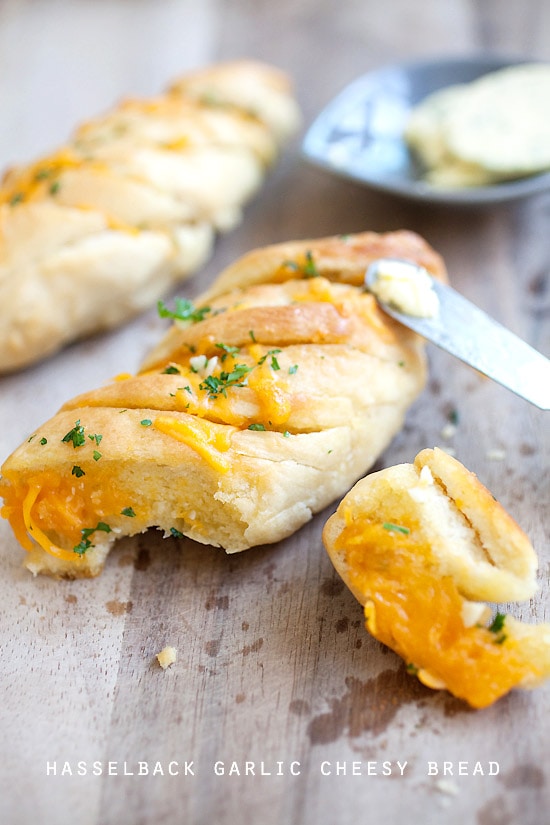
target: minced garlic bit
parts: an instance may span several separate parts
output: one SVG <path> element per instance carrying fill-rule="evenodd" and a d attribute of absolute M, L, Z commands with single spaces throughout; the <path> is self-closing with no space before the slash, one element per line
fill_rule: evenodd
<path fill-rule="evenodd" d="M 166 646 L 158 653 L 156 657 L 159 663 L 160 667 L 164 670 L 176 662 L 177 658 L 177 649 L 171 646 Z"/>
<path fill-rule="evenodd" d="M 433 289 L 432 280 L 429 274 L 423 267 L 404 261 L 388 259 L 382 259 L 376 265 L 374 282 L 369 286 L 372 293 L 383 303 L 404 314 L 419 317 L 435 317 L 439 310 L 439 299 Z"/>

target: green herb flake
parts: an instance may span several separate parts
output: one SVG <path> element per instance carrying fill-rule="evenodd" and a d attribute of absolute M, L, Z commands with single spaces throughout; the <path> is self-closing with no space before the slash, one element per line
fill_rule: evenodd
<path fill-rule="evenodd" d="M 24 196 L 22 192 L 17 192 L 11 197 L 9 202 L 10 206 L 14 206 L 24 201 Z"/>
<path fill-rule="evenodd" d="M 36 433 L 32 434 L 28 439 L 28 443 L 29 443 L 36 437 Z"/>
<path fill-rule="evenodd" d="M 406 535 L 410 534 L 410 530 L 408 527 L 404 527 L 390 522 L 386 522 L 381 526 L 387 531 L 400 533 Z"/>
<path fill-rule="evenodd" d="M 290 437 L 290 432 L 287 430 L 283 432 L 283 437 L 288 438 Z"/>
<path fill-rule="evenodd" d="M 77 420 L 74 427 L 62 438 L 62 442 L 68 443 L 72 443 L 74 448 L 80 447 L 84 445 L 86 441 L 84 431 L 84 427 L 80 424 L 80 420 Z"/>
<path fill-rule="evenodd" d="M 79 466 L 78 465 L 74 465 L 71 470 L 71 474 L 79 478 L 85 475 L 85 471 Z"/>
<path fill-rule="evenodd" d="M 295 365 L 290 366 L 288 372 L 292 375 L 296 373 L 298 369 L 298 365 L 297 364 L 293 364 Z"/>
<path fill-rule="evenodd" d="M 99 451 L 95 450 L 93 452 L 93 460 L 95 461 L 99 461 L 97 460 L 101 459 L 102 455 Z"/>
<path fill-rule="evenodd" d="M 178 530 L 174 527 L 170 527 L 170 533 L 173 537 L 178 538 L 184 538 L 184 534 Z"/>
<path fill-rule="evenodd" d="M 150 419 L 144 419 L 140 421 L 140 424 L 145 427 L 148 427 L 152 425 L 152 420 Z"/>
<path fill-rule="evenodd" d="M 318 271 L 314 261 L 313 256 L 311 251 L 307 251 L 305 255 L 306 261 L 305 265 L 303 267 L 303 273 L 306 278 L 319 277 L 320 275 L 319 271 Z"/>
<path fill-rule="evenodd" d="M 249 431 L 250 430 L 257 431 L 265 431 L 266 429 L 264 425 L 260 423 L 253 423 L 248 426 Z"/>
<path fill-rule="evenodd" d="M 179 370 L 176 366 L 172 365 L 171 365 L 167 367 L 162 371 L 162 374 L 180 374 Z"/>
<path fill-rule="evenodd" d="M 79 544 L 76 545 L 73 549 L 74 552 L 79 555 L 84 555 L 90 547 L 94 546 L 89 537 L 96 531 L 100 531 L 108 533 L 112 532 L 111 527 L 104 522 L 98 522 L 95 528 L 83 528 L 81 531 L 82 538 Z"/>
<path fill-rule="evenodd" d="M 135 517 L 136 515 L 132 507 L 126 507 L 121 511 L 121 515 L 123 515 L 129 517 Z"/>
<path fill-rule="evenodd" d="M 221 343 L 216 343 L 216 347 L 222 350 L 223 354 L 221 358 L 222 363 L 227 357 L 227 355 L 236 355 L 241 349 L 237 346 L 232 346 Z"/>
<path fill-rule="evenodd" d="M 44 437 L 42 437 L 39 443 L 42 445 L 46 445 L 47 443 L 47 439 Z"/>
<path fill-rule="evenodd" d="M 495 634 L 499 633 L 503 630 L 505 622 L 506 616 L 507 615 L 497 612 L 491 624 L 488 628 L 489 631 Z"/>
<path fill-rule="evenodd" d="M 281 348 L 276 348 L 270 350 L 258 360 L 257 365 L 260 366 L 266 361 L 269 356 L 272 356 L 271 360 L 271 364 L 272 368 L 276 369 L 280 369 L 277 359 L 273 357 L 281 352 Z M 277 365 L 276 367 L 273 367 L 274 360 Z"/>
<path fill-rule="evenodd" d="M 256 340 L 255 335 L 253 330 L 249 330 L 249 335 L 253 343 L 256 343 Z"/>
<path fill-rule="evenodd" d="M 406 669 L 408 673 L 413 675 L 417 675 L 419 671 L 418 667 L 412 663 L 408 663 L 406 667 Z"/>
<path fill-rule="evenodd" d="M 88 435 L 88 438 L 93 441 L 95 441 L 95 442 L 98 447 L 104 435 L 100 434 L 90 434 L 92 435 Z"/>
<path fill-rule="evenodd" d="M 199 384 L 199 389 L 207 391 L 209 396 L 214 398 L 221 394 L 226 396 L 226 390 L 231 387 L 241 387 L 245 386 L 245 378 L 252 368 L 244 364 L 236 364 L 231 372 L 222 371 L 219 376 L 210 375 L 204 381 Z"/>
<path fill-rule="evenodd" d="M 272 354 L 271 361 L 271 368 L 275 371 L 276 371 L 280 370 L 280 366 L 278 361 L 274 354 L 273 356 Z"/>
<path fill-rule="evenodd" d="M 56 181 L 52 182 L 49 188 L 49 193 L 52 195 L 56 195 L 58 192 L 60 188 L 60 183 L 59 181 Z"/>
<path fill-rule="evenodd" d="M 190 323 L 197 323 L 203 320 L 211 311 L 210 307 L 206 307 L 196 308 L 191 301 L 175 297 L 173 310 L 169 309 L 163 301 L 158 301 L 157 307 L 160 318 L 167 318 L 178 321 L 182 321 Z"/>
<path fill-rule="evenodd" d="M 53 169 L 43 168 L 37 171 L 35 175 L 35 181 L 40 181 L 48 179 L 52 175 Z"/>

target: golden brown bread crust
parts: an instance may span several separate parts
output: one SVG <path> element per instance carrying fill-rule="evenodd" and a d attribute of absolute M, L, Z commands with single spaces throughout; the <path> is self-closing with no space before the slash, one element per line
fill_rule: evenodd
<path fill-rule="evenodd" d="M 116 325 L 150 306 L 175 284 L 197 270 L 211 253 L 215 232 L 228 230 L 240 221 L 243 204 L 256 192 L 282 144 L 298 125 L 298 112 L 287 77 L 274 68 L 250 61 L 237 61 L 198 71 L 174 85 L 171 91 L 155 99 L 123 101 L 118 108 L 81 126 L 66 146 L 28 166 L 7 170 L 0 189 L 0 372 L 21 368 L 56 351 L 70 340 Z"/>
<path fill-rule="evenodd" d="M 187 324 L 175 323 L 138 373 L 74 398 L 3 464 L 0 490 L 6 502 L 4 509 L 22 543 L 32 551 L 27 564 L 32 570 L 74 576 L 97 575 L 116 536 L 138 533 L 150 527 L 223 547 L 230 553 L 286 537 L 341 494 L 370 467 L 400 427 L 407 408 L 425 384 L 425 363 L 422 340 L 381 313 L 371 295 L 354 285 L 368 255 L 401 247 L 410 255 L 413 245 L 423 258 L 430 255 L 427 244 L 405 233 L 382 236 L 368 234 L 270 247 L 271 283 L 265 274 L 261 249 L 243 259 L 243 285 L 224 293 L 210 289 L 208 303 L 200 297 Z M 262 271 L 262 279 L 251 278 L 253 260 Z M 81 534 L 91 544 L 79 555 Z M 238 282 L 239 264 L 231 268 L 233 284 Z M 443 268 L 434 264 L 435 275 L 444 276 Z M 346 261 L 344 273 L 335 262 Z"/>
<path fill-rule="evenodd" d="M 477 708 L 485 706 L 514 687 L 532 687 L 550 676 L 550 625 L 525 625 L 510 616 L 501 616 L 491 623 L 491 611 L 484 601 L 500 602 L 527 599 L 535 593 L 537 557 L 527 536 L 475 476 L 456 460 L 438 448 L 420 452 L 413 463 L 398 465 L 370 475 L 358 482 L 343 499 L 334 515 L 326 523 L 323 534 L 325 546 L 335 568 L 364 607 L 368 631 L 400 654 L 422 681 L 430 687 L 445 687 Z"/>

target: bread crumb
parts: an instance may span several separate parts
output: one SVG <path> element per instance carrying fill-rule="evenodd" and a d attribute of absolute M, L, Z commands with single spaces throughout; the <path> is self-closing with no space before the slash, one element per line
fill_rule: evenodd
<path fill-rule="evenodd" d="M 491 449 L 486 452 L 486 457 L 490 460 L 500 461 L 506 459 L 506 453 L 504 450 L 495 448 L 496 449 Z"/>
<path fill-rule="evenodd" d="M 442 429 L 440 434 L 443 439 L 446 440 L 453 438 L 457 430 L 457 426 L 449 421 Z"/>
<path fill-rule="evenodd" d="M 449 780 L 444 779 L 440 779 L 434 783 L 436 789 L 442 793 L 455 796 L 459 794 L 459 789 L 457 785 L 453 782 Z"/>
<path fill-rule="evenodd" d="M 156 657 L 159 663 L 160 667 L 164 670 L 176 662 L 177 658 L 177 649 L 171 646 L 166 646 L 158 653 Z"/>

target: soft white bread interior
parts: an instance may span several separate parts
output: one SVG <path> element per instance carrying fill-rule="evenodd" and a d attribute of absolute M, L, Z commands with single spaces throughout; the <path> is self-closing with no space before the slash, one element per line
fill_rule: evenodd
<path fill-rule="evenodd" d="M 492 611 L 484 601 L 501 602 L 529 599 L 536 591 L 537 556 L 527 536 L 472 472 L 439 448 L 421 451 L 412 464 L 396 465 L 365 477 L 352 488 L 325 526 L 323 538 L 334 567 L 364 607 L 368 630 L 402 656 L 421 680 L 430 687 L 445 687 L 478 708 L 490 703 L 513 687 L 531 687 L 550 676 L 550 625 L 527 625 L 501 613 L 491 619 Z"/>
<path fill-rule="evenodd" d="M 150 100 L 125 100 L 114 110 L 81 126 L 65 146 L 30 165 L 8 170 L 0 187 L 0 372 L 21 368 L 52 353 L 70 341 L 120 323 L 153 304 L 175 284 L 197 270 L 210 255 L 216 231 L 228 231 L 241 220 L 243 205 L 258 189 L 270 165 L 275 161 L 282 144 L 298 126 L 299 114 L 287 77 L 275 68 L 250 61 L 238 61 L 200 70 L 177 83 L 165 94 Z"/>
<path fill-rule="evenodd" d="M 32 570 L 70 576 L 97 575 L 115 538 L 158 527 L 167 535 L 181 535 L 234 552 L 284 538 L 341 495 L 371 466 L 402 425 L 407 408 L 424 386 L 426 371 L 422 340 L 386 316 L 360 284 L 369 261 L 391 252 L 422 261 L 436 276 L 445 277 L 441 258 L 416 236 L 403 231 L 382 236 L 372 233 L 283 244 L 245 255 L 239 280 L 239 262 L 230 268 L 230 289 L 212 289 L 194 303 L 179 302 L 176 321 L 137 375 L 125 377 L 69 401 L 54 418 L 42 426 L 3 464 L 0 491 L 5 501 L 3 511 L 23 545 L 30 551 L 26 564 Z M 220 283 L 227 284 L 229 275 L 222 273 Z"/>

